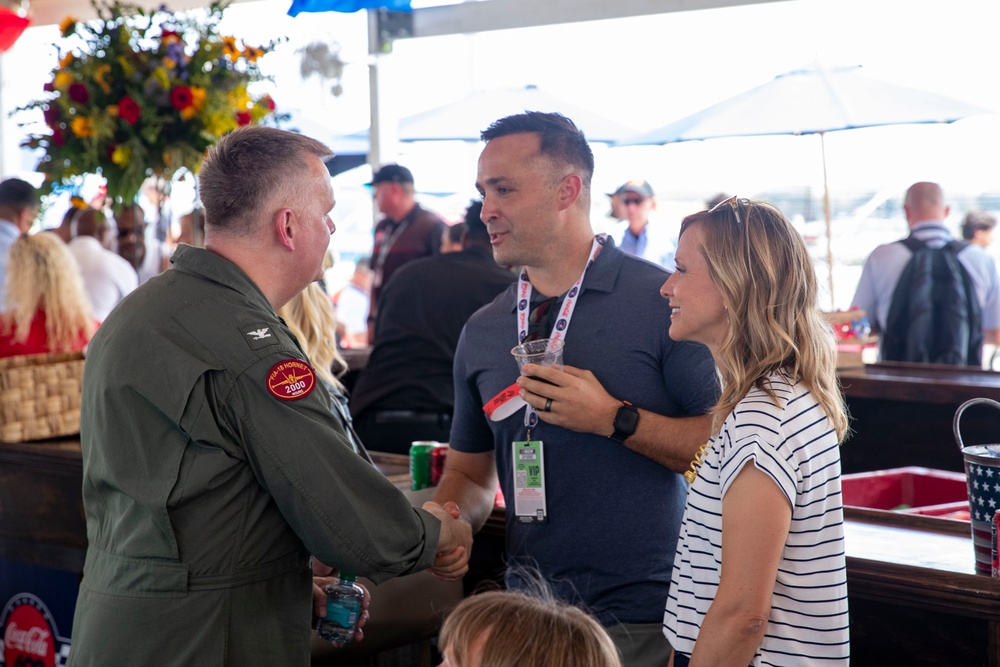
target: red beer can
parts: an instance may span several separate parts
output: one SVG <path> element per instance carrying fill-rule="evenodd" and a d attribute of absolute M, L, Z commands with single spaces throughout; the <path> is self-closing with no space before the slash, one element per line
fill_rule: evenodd
<path fill-rule="evenodd" d="M 445 444 L 438 443 L 431 452 L 430 457 L 430 486 L 437 486 L 443 474 L 449 447 Z"/>

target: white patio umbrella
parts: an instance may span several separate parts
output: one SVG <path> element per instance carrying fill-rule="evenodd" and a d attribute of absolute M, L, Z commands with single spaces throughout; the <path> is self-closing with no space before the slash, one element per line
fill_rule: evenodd
<path fill-rule="evenodd" d="M 773 80 L 662 127 L 615 143 L 621 145 L 665 144 L 678 142 L 740 136 L 820 134 L 823 163 L 824 199 L 830 298 L 833 303 L 833 278 L 830 201 L 827 176 L 824 134 L 828 132 L 876 126 L 923 123 L 948 123 L 970 116 L 994 112 L 943 95 L 869 78 L 860 72 L 860 66 L 828 68 L 814 62 L 811 66 L 776 76 Z"/>
<path fill-rule="evenodd" d="M 461 100 L 400 119 L 398 139 L 404 142 L 456 140 L 474 142 L 480 141 L 480 133 L 494 121 L 503 117 L 528 111 L 558 112 L 572 120 L 584 133 L 590 142 L 611 143 L 633 135 L 635 130 L 584 108 L 557 98 L 531 85 L 521 87 L 501 88 L 474 92 Z"/>

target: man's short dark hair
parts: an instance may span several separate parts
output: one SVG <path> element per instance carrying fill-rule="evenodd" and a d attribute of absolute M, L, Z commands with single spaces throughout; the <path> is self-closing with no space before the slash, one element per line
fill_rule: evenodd
<path fill-rule="evenodd" d="M 37 190 L 28 182 L 18 178 L 9 178 L 0 182 L 0 206 L 15 211 L 21 211 L 31 208 L 39 209 L 40 201 Z"/>
<path fill-rule="evenodd" d="M 489 233 L 485 224 L 481 219 L 482 205 L 482 200 L 472 200 L 465 211 L 464 222 L 466 230 L 466 237 L 470 240 L 489 241 Z"/>
<path fill-rule="evenodd" d="M 529 111 L 524 113 L 505 117 L 494 122 L 481 133 L 481 139 L 486 142 L 501 137 L 521 133 L 534 133 L 539 135 L 541 154 L 570 165 L 580 170 L 585 190 L 589 191 L 594 168 L 594 159 L 592 151 L 582 131 L 568 118 L 560 114 Z"/>
<path fill-rule="evenodd" d="M 448 226 L 445 232 L 447 236 L 447 240 L 451 243 L 461 243 L 466 235 L 467 225 L 463 222 L 458 222 L 449 226 Z"/>
<path fill-rule="evenodd" d="M 964 239 L 969 240 L 973 239 L 977 231 L 988 231 L 993 229 L 997 223 L 997 219 L 992 215 L 984 211 L 977 211 L 968 212 L 962 223 L 962 234 Z"/>
<path fill-rule="evenodd" d="M 236 233 L 247 233 L 250 229 L 232 229 L 243 220 L 255 220 L 271 196 L 281 188 L 290 186 L 301 180 L 307 169 L 306 157 L 310 154 L 327 161 L 334 153 L 323 143 L 301 134 L 264 126 L 247 126 L 235 130 L 224 136 L 208 153 L 202 164 L 198 179 L 200 197 L 208 226 L 230 230 Z"/>

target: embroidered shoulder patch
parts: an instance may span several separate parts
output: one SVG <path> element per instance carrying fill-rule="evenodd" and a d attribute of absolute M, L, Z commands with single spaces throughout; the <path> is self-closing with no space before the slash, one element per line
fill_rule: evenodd
<path fill-rule="evenodd" d="M 269 372 L 267 378 L 267 389 L 276 398 L 289 401 L 297 400 L 309 395 L 314 390 L 316 383 L 316 377 L 312 368 L 305 362 L 298 359 L 287 359 L 276 364 Z"/>

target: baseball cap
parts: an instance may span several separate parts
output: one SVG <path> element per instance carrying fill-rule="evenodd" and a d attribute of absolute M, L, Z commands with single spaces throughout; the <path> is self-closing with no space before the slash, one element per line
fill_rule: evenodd
<path fill-rule="evenodd" d="M 648 182 L 644 180 L 630 180 L 618 188 L 613 194 L 616 195 L 621 195 L 628 191 L 639 195 L 645 198 L 649 198 L 655 196 L 652 188 Z"/>
<path fill-rule="evenodd" d="M 405 167 L 397 164 L 387 164 L 378 169 L 369 185 L 373 185 L 385 182 L 414 184 L 414 179 L 411 171 Z"/>

